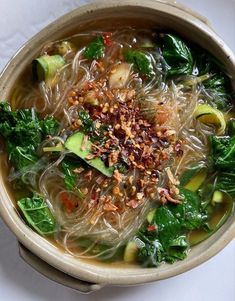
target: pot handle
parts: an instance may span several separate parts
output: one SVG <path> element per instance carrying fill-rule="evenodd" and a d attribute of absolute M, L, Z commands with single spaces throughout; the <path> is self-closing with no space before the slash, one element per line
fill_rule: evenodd
<path fill-rule="evenodd" d="M 167 4 L 171 6 L 179 9 L 189 14 L 198 19 L 202 22 L 204 23 L 211 28 L 211 25 L 208 19 L 200 14 L 196 12 L 188 7 L 184 5 L 179 3 L 175 0 L 155 0 L 153 1 L 158 1 L 156 2 Z"/>
<path fill-rule="evenodd" d="M 80 280 L 62 272 L 48 264 L 44 261 L 35 255 L 26 248 L 20 243 L 19 244 L 19 253 L 21 257 L 23 260 L 37 271 L 48 278 L 58 283 L 83 293 L 90 293 L 100 289 L 105 285 L 92 283 Z"/>

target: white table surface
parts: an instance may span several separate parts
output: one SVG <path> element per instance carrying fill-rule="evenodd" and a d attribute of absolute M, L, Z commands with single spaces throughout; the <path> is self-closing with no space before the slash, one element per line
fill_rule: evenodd
<path fill-rule="evenodd" d="M 189 301 L 235 301 L 235 241 L 231 242 L 225 249 L 212 259 L 191 271 L 167 280 L 142 286 L 125 288 L 118 287 L 106 288 L 91 295 L 84 295 L 55 283 L 40 275 L 19 258 L 17 242 L 14 236 L 0 220 L 0 301 L 40 301 L 55 300 L 59 301 L 88 300 L 106 301 L 115 300 L 141 301 L 145 300 L 170 301 L 174 300 Z M 25 41 L 54 19 L 80 5 L 92 1 L 66 0 L 0 0 L 0 71 L 8 60 Z M 193 8 L 210 19 L 213 27 L 222 37 L 229 46 L 235 52 L 235 0 L 181 0 L 180 2 Z"/>

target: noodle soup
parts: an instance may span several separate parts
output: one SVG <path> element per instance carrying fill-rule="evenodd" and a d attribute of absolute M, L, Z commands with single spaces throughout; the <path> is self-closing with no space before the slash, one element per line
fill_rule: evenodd
<path fill-rule="evenodd" d="M 191 247 L 213 234 L 226 220 L 233 210 L 235 146 L 235 122 L 233 118 L 232 95 L 228 78 L 219 63 L 208 53 L 171 32 L 159 32 L 131 27 L 124 27 L 112 32 L 93 31 L 76 34 L 59 41 L 51 42 L 43 47 L 41 53 L 32 63 L 32 71 L 28 70 L 18 83 L 8 103 L 1 102 L 0 125 L 9 164 L 8 180 L 14 192 L 17 207 L 22 217 L 34 231 L 54 242 L 68 253 L 78 258 L 91 259 L 107 262 L 122 261 L 128 264 L 135 263 L 149 267 L 158 266 L 162 261 L 171 263 L 186 258 Z"/>

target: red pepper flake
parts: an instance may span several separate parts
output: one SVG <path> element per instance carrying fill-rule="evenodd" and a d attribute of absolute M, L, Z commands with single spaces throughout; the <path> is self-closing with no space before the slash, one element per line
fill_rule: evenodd
<path fill-rule="evenodd" d="M 151 226 L 150 224 L 147 228 L 148 231 L 154 231 L 158 228 L 155 227 L 157 226 L 153 224 Z"/>
<path fill-rule="evenodd" d="M 111 39 L 112 33 L 110 32 L 108 33 L 107 34 L 103 36 L 104 44 L 109 47 L 112 46 L 113 42 Z"/>
<path fill-rule="evenodd" d="M 139 202 L 137 200 L 133 199 L 131 200 L 127 203 L 126 204 L 127 206 L 133 208 L 134 209 L 138 207 L 139 206 Z"/>
<path fill-rule="evenodd" d="M 67 212 L 70 213 L 71 213 L 74 208 L 75 210 L 75 205 L 73 201 L 69 198 L 69 196 L 66 192 L 62 192 L 61 195 L 61 199 L 66 208 Z"/>

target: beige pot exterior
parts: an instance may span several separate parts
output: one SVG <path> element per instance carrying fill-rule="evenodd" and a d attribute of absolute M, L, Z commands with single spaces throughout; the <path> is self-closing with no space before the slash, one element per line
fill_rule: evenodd
<path fill-rule="evenodd" d="M 205 22 L 204 18 L 197 15 L 192 15 L 191 11 L 178 6 L 174 3 L 170 5 L 167 1 L 156 1 L 152 0 L 136 1 L 121 0 L 119 1 L 98 1 L 93 4 L 82 7 L 58 19 L 35 36 L 18 51 L 5 68 L 0 77 L 0 100 L 8 99 L 15 82 L 21 73 L 37 55 L 44 44 L 49 41 L 58 39 L 67 35 L 85 22 L 89 26 L 93 26 L 92 20 L 110 18 L 114 20 L 115 17 L 136 18 L 144 26 L 145 22 L 140 20 L 149 20 L 149 24 L 162 28 L 172 29 L 188 39 L 197 43 L 211 52 L 224 64 L 234 83 L 235 75 L 235 56 L 224 43 Z M 67 274 L 67 282 L 59 281 L 64 275 L 56 276 L 52 268 L 49 274 L 44 270 L 44 274 L 57 281 L 66 285 L 74 287 L 69 280 L 69 275 L 78 279 L 102 285 L 110 284 L 119 285 L 131 285 L 160 280 L 180 274 L 204 262 L 213 256 L 226 246 L 235 237 L 235 211 L 229 218 L 225 224 L 211 237 L 192 249 L 187 259 L 178 262 L 172 265 L 164 264 L 157 268 L 117 267 L 110 265 L 95 265 L 82 261 L 62 252 L 28 227 L 20 217 L 14 207 L 9 194 L 3 182 L 3 176 L 0 172 L 0 214 L 5 222 L 22 244 L 36 256 L 27 256 L 27 251 L 21 249 L 21 255 L 37 269 L 40 270 L 40 260 L 37 264 L 37 256 L 53 267 Z M 77 289 L 85 291 L 96 290 L 99 286 L 90 284 L 88 288 L 81 288 L 78 281 Z"/>

